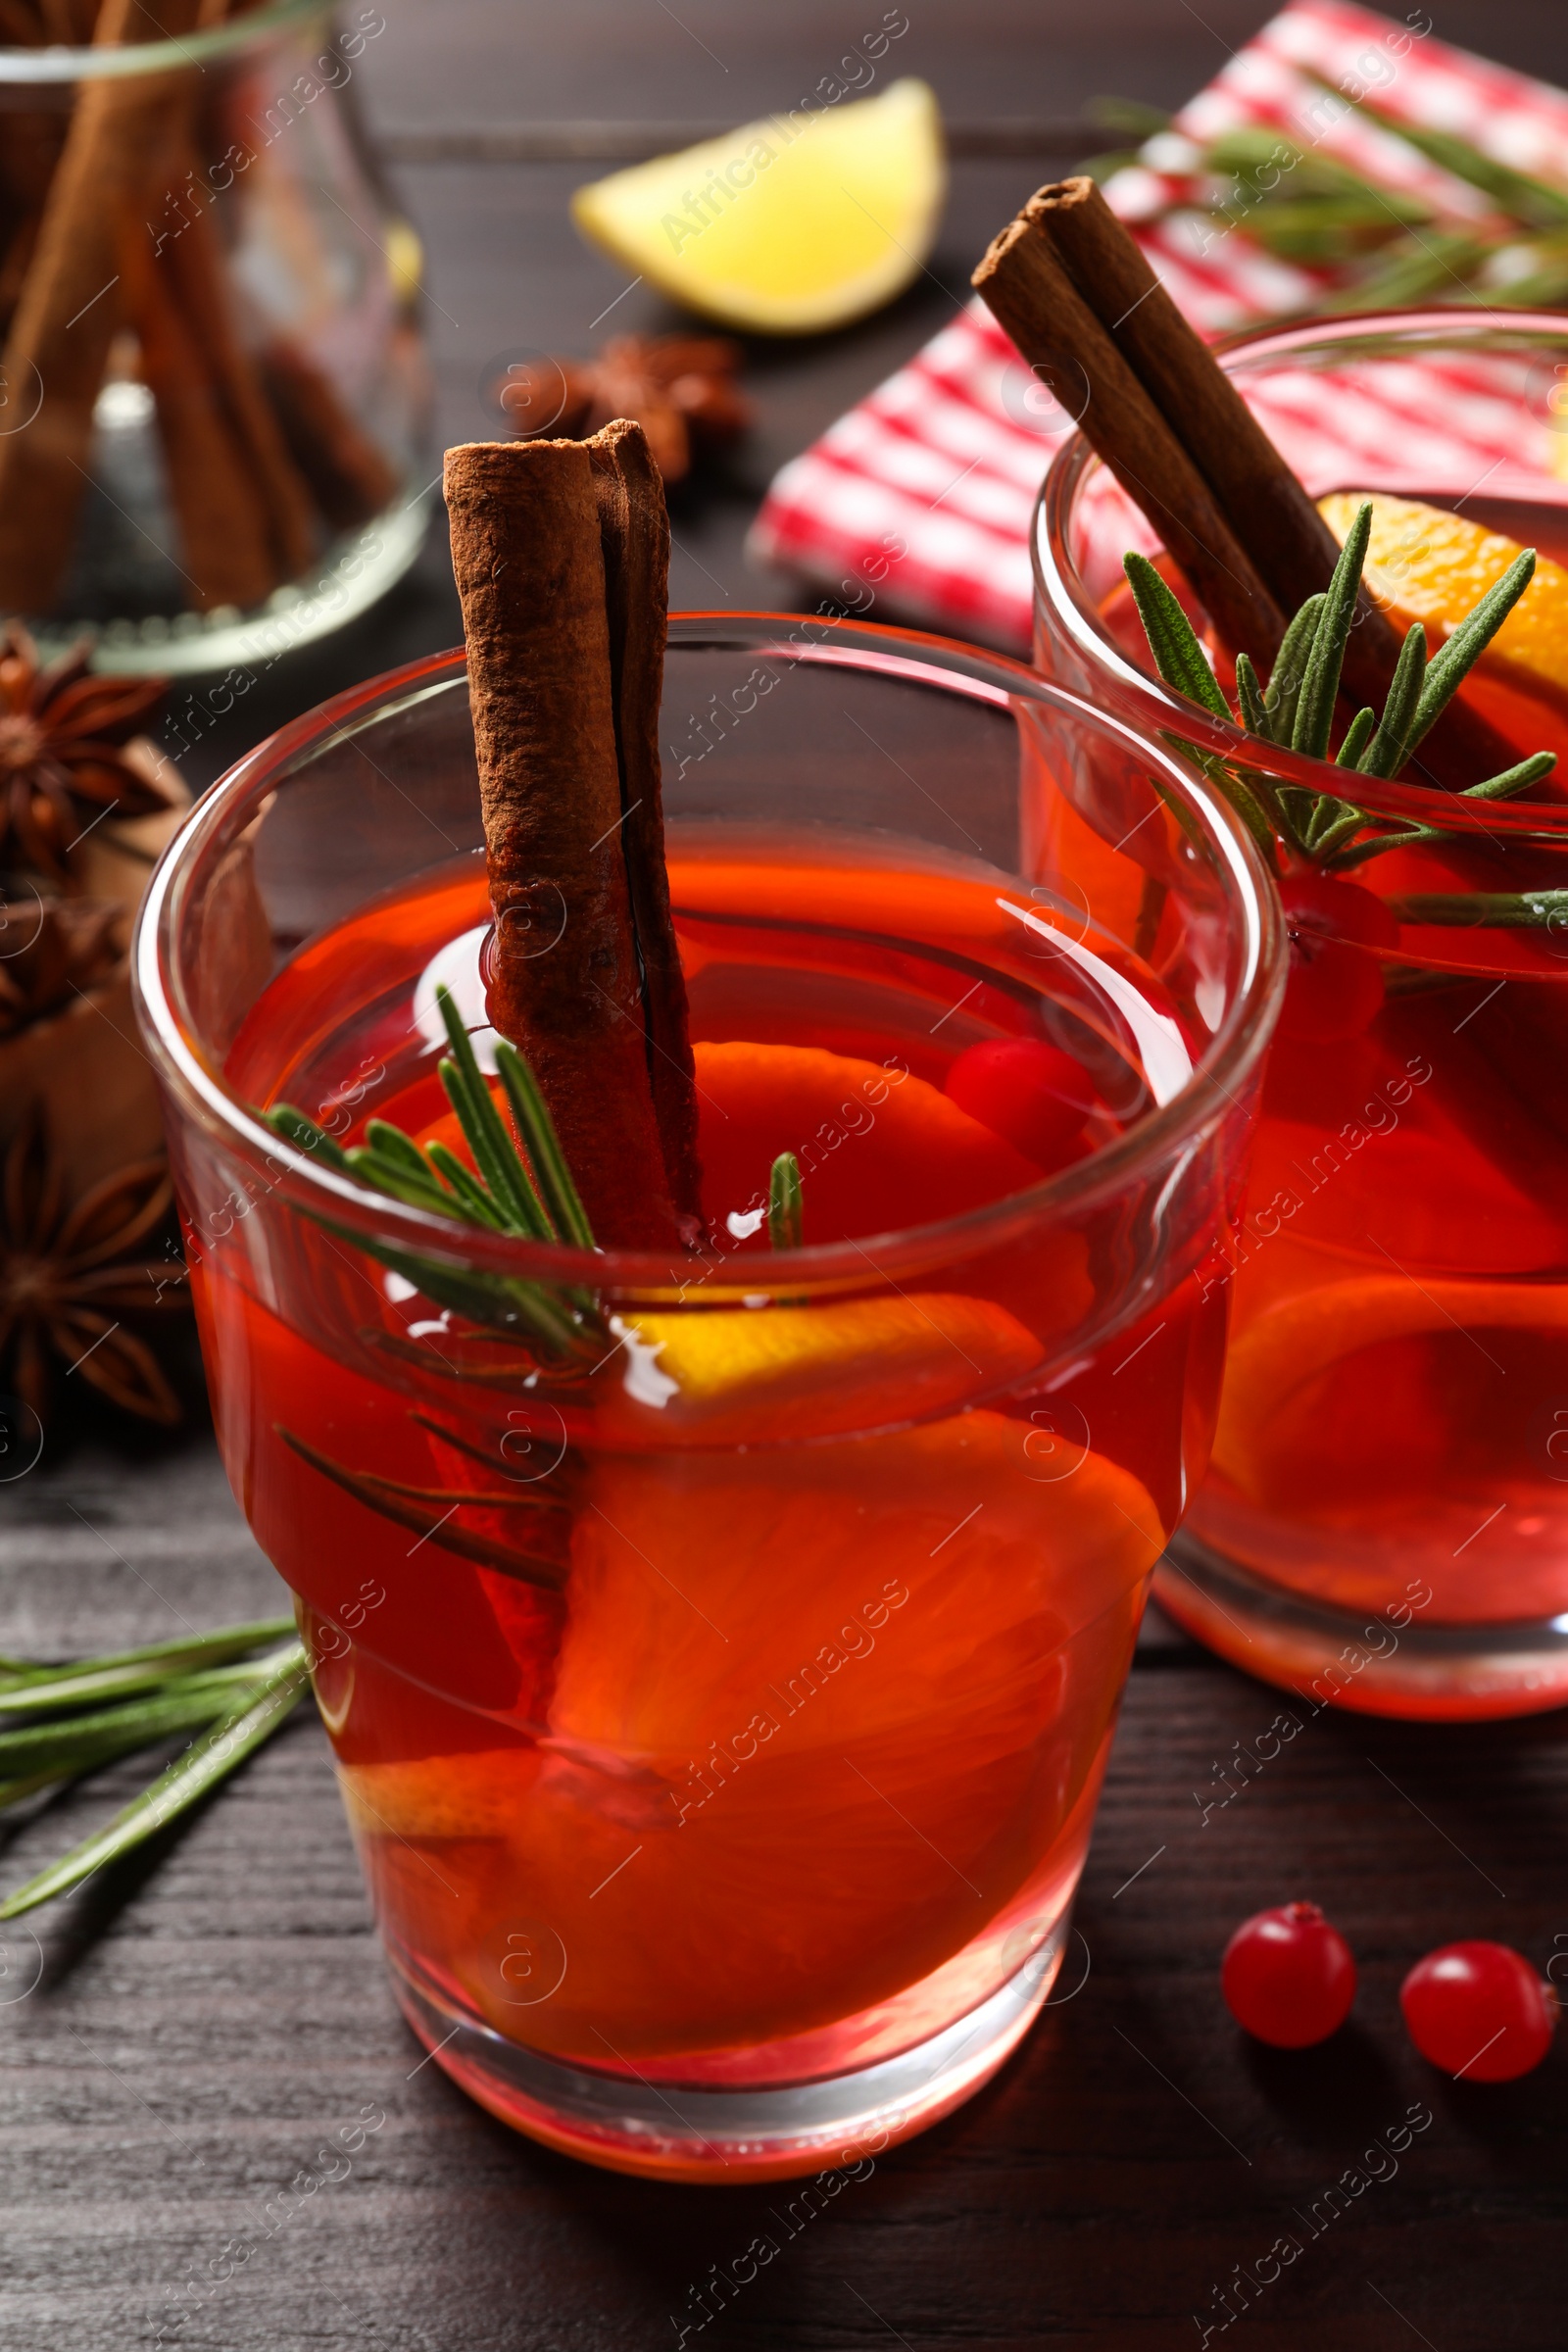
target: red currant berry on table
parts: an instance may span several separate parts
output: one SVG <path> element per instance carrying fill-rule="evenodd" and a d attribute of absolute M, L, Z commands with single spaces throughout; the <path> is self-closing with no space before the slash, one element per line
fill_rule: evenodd
<path fill-rule="evenodd" d="M 1529 2073 L 1544 2057 L 1551 2042 L 1557 2011 L 1555 1994 L 1518 1951 L 1487 1939 L 1451 1944 L 1429 1953 L 1409 1973 L 1400 1989 L 1400 2004 L 1407 2030 L 1420 2054 L 1447 2073 L 1474 2082 L 1505 2082 Z"/>
<path fill-rule="evenodd" d="M 1081 1135 L 1095 1091 L 1086 1071 L 1073 1056 L 1041 1039 L 1011 1038 L 980 1042 L 959 1054 L 945 1075 L 945 1091 L 958 1107 L 1007 1141 L 1025 1156 L 1047 1166 L 1056 1165 Z"/>
<path fill-rule="evenodd" d="M 1255 2037 L 1278 2048 L 1301 2048 L 1324 2040 L 1342 2025 L 1351 2008 L 1356 1983 L 1355 1965 L 1348 1945 L 1314 1903 L 1298 1901 L 1254 1914 L 1234 1933 L 1223 1955 L 1221 1978 L 1224 2000 L 1236 2022 Z"/>
<path fill-rule="evenodd" d="M 1280 885 L 1290 946 L 1289 976 L 1279 1029 L 1283 1035 L 1314 1043 L 1333 1043 L 1357 1035 L 1368 1026 L 1384 1004 L 1385 988 L 1377 952 L 1398 946 L 1398 919 L 1373 892 L 1355 883 L 1311 870 L 1286 876 Z"/>

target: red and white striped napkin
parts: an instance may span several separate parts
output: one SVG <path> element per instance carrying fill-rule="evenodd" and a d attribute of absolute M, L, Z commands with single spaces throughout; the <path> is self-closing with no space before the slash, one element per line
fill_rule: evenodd
<path fill-rule="evenodd" d="M 912 359 L 778 473 L 751 531 L 750 550 L 761 560 L 799 572 L 862 610 L 868 581 L 890 609 L 939 627 L 1027 647 L 1031 631 L 1030 515 L 1046 466 L 1071 425 L 977 299 Z M 1513 169 L 1568 178 L 1568 94 L 1437 41 L 1423 9 L 1398 22 L 1339 0 L 1296 0 L 1259 32 L 1105 190 L 1186 314 L 1208 334 L 1332 303 L 1333 276 L 1285 265 L 1196 209 L 1153 220 L 1153 212 L 1182 195 L 1195 142 L 1246 123 L 1275 125 L 1298 145 L 1345 162 L 1387 187 L 1432 197 L 1449 217 L 1486 213 L 1486 201 L 1330 94 L 1364 95 L 1392 118 L 1455 133 Z M 1437 401 L 1430 372 L 1416 368 L 1325 407 L 1317 378 L 1274 377 L 1257 413 L 1308 487 L 1374 473 L 1385 488 L 1493 472 L 1561 473 L 1562 422 L 1545 409 L 1522 425 L 1520 405 L 1446 371 Z"/>

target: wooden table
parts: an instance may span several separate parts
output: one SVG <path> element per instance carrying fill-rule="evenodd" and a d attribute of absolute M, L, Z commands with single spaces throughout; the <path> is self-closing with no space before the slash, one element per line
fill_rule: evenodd
<path fill-rule="evenodd" d="M 1302 2249 L 1236 2324 L 1248 2345 L 1354 2352 L 1544 2352 L 1564 2342 L 1564 2055 L 1508 2088 L 1447 2084 L 1412 2055 L 1396 2021 L 1397 1980 L 1423 1949 L 1471 1934 L 1568 1954 L 1568 1768 L 1560 1716 L 1460 1735 L 1322 1715 L 1228 1805 L 1202 1813 L 1236 1742 L 1253 1748 L 1277 1697 L 1152 1627 L 1134 1670 L 1060 1992 L 1022 2054 L 965 2111 L 845 2188 L 699 2339 L 744 2352 L 1082 2346 L 1140 2352 L 1221 2340 L 1215 2293 L 1286 2236 Z M 676 2344 L 690 2290 L 766 2230 L 779 2191 L 688 2192 L 592 2174 L 512 2135 L 466 2101 L 410 2039 L 387 1990 L 319 1727 L 303 1716 L 155 1855 L 40 1915 L 0 1949 L 0 2342 L 24 2352 L 108 2352 L 142 2344 L 255 2352 L 649 2352 Z M 694 0 L 588 0 L 527 17 L 502 0 L 387 0 L 388 28 L 364 59 L 369 108 L 426 241 L 443 441 L 487 430 L 476 387 L 486 358 L 518 345 L 580 349 L 624 279 L 576 244 L 564 208 L 586 154 L 625 153 L 654 123 L 715 124 L 791 102 L 879 12 L 800 0 L 785 13 Z M 746 570 L 743 528 L 769 471 L 949 316 L 976 252 L 1033 184 L 1069 165 L 1080 140 L 1059 125 L 1098 88 L 1176 102 L 1262 17 L 1252 0 L 913 1 L 900 69 L 931 77 L 961 136 L 933 282 L 844 337 L 753 354 L 760 429 L 725 482 L 685 500 L 675 517 L 677 604 L 795 602 L 789 586 Z M 3 1648 L 113 1645 L 270 1609 L 279 1587 L 243 1527 L 205 1435 L 166 1446 L 85 1425 L 60 1460 L 2 1491 Z M 1323 2051 L 1286 2058 L 1244 2043 L 1220 2009 L 1215 1964 L 1228 1928 L 1251 1909 L 1300 1892 L 1319 1898 L 1353 1940 L 1363 1971 L 1355 2024 Z M 443 548 L 375 614 L 270 680 L 244 707 L 248 737 L 339 687 L 459 635 Z M 1439 30 L 1568 80 L 1568 28 L 1558 0 L 1444 7 Z M 5 1883 L 60 1847 L 138 1783 L 128 1766 L 11 1836 Z M 359 2116 L 384 2116 L 343 2177 L 305 2192 L 322 2142 Z M 1363 2156 L 1413 2111 L 1426 2122 L 1397 2160 Z M 657 325 L 662 311 L 638 288 L 616 322 Z M 244 746 L 213 731 L 197 779 Z"/>

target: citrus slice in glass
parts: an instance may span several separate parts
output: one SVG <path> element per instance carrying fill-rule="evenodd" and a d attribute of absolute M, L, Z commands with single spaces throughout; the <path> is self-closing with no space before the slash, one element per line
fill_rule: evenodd
<path fill-rule="evenodd" d="M 1320 499 L 1319 508 L 1342 544 L 1360 506 L 1370 499 L 1374 514 L 1365 576 L 1370 591 L 1401 626 L 1423 622 L 1434 651 L 1503 574 L 1522 552 L 1520 543 L 1484 523 L 1428 504 L 1374 491 L 1347 490 Z M 1540 556 L 1532 581 L 1481 658 L 1479 668 L 1533 695 L 1544 693 L 1568 706 L 1568 568 Z"/>

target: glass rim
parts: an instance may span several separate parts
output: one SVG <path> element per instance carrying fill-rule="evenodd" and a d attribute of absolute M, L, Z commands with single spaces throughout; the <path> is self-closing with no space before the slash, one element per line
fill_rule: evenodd
<path fill-rule="evenodd" d="M 784 612 L 681 612 L 669 615 L 669 644 L 761 647 L 961 692 L 999 708 L 1039 705 L 1120 740 L 1200 813 L 1249 927 L 1241 985 L 1187 1082 L 1105 1149 L 1001 1200 L 935 1222 L 772 1253 L 767 1290 L 861 1290 L 887 1270 L 872 1258 L 897 1254 L 897 1272 L 919 1271 L 1004 1246 L 1048 1215 L 1084 1209 L 1222 1119 L 1265 1049 L 1285 985 L 1284 932 L 1275 892 L 1257 847 L 1226 799 L 1115 711 L 1099 710 L 1006 657 L 918 631 Z M 455 688 L 467 668 L 462 647 L 382 672 L 302 714 L 245 755 L 197 802 L 157 863 L 138 914 L 131 954 L 133 992 L 144 1046 L 165 1090 L 207 1134 L 266 1178 L 265 1190 L 351 1237 L 361 1231 L 430 1258 L 525 1279 L 649 1293 L 684 1283 L 670 1250 L 580 1250 L 471 1228 L 368 1190 L 279 1138 L 234 1091 L 180 1017 L 171 948 L 192 866 L 205 849 L 225 837 L 237 808 L 253 810 L 316 747 L 352 738 L 384 713 Z M 738 1260 L 733 1277 L 702 1280 L 709 1298 L 757 1291 L 756 1260 Z"/>
<path fill-rule="evenodd" d="M 149 42 L 75 46 L 53 44 L 37 48 L 0 47 L 0 90 L 160 75 L 190 69 L 251 47 L 277 32 L 332 14 L 335 0 L 269 0 L 269 4 L 216 27 Z"/>
<path fill-rule="evenodd" d="M 1334 763 L 1269 744 L 1207 712 L 1130 661 L 1100 623 L 1070 557 L 1068 531 L 1077 499 L 1091 468 L 1102 464 L 1083 433 L 1074 429 L 1050 462 L 1031 518 L 1030 554 L 1038 611 L 1103 674 L 1107 699 L 1126 718 L 1146 726 L 1172 722 L 1202 751 L 1266 769 L 1288 783 L 1340 798 L 1347 774 Z M 1221 361 L 1269 358 L 1347 344 L 1362 336 L 1403 334 L 1414 340 L 1498 341 L 1511 333 L 1556 339 L 1568 351 L 1568 311 L 1468 312 L 1449 307 L 1410 307 L 1266 321 L 1218 339 L 1212 348 Z M 1441 788 L 1357 776 L 1356 803 L 1381 815 L 1429 823 L 1440 818 L 1449 832 L 1555 840 L 1568 837 L 1568 805 L 1522 799 L 1475 804 Z"/>

